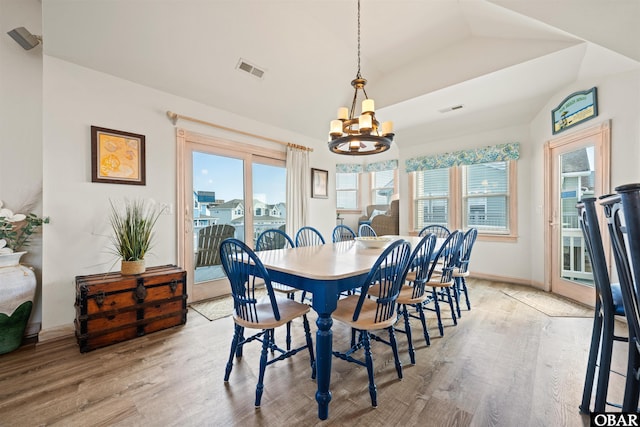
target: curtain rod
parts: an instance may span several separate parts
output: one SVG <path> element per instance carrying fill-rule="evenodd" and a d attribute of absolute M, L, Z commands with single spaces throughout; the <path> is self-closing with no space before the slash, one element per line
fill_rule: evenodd
<path fill-rule="evenodd" d="M 228 131 L 273 142 L 290 147 L 308 151 L 313 152 L 313 149 L 302 145 L 291 143 L 243 131 L 223 126 L 209 122 L 183 115 L 178 114 L 170 111 L 167 111 L 166 113 L 170 121 L 176 126 L 178 119 L 180 119 L 202 124 Z"/>

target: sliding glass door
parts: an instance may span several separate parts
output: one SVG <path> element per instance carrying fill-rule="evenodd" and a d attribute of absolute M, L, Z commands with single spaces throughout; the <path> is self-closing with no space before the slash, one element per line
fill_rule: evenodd
<path fill-rule="evenodd" d="M 255 248 L 255 242 L 260 233 L 268 229 L 278 228 L 285 232 L 286 218 L 286 170 L 282 161 L 274 161 L 274 159 L 255 157 L 252 165 L 253 189 L 253 233 L 251 246 Z"/>
<path fill-rule="evenodd" d="M 183 237 L 179 243 L 179 259 L 183 260 L 183 267 L 187 270 L 189 301 L 196 301 L 211 298 L 229 293 L 229 286 L 222 267 L 219 255 L 220 243 L 227 238 L 235 238 L 243 241 L 253 248 L 259 233 L 269 228 L 284 228 L 286 221 L 285 187 L 286 183 L 285 153 L 246 144 L 231 143 L 200 135 L 185 132 L 185 139 L 178 138 L 179 155 L 182 159 L 182 179 L 179 195 L 179 232 Z"/>
<path fill-rule="evenodd" d="M 193 276 L 195 286 L 223 278 L 224 274 L 218 252 L 221 241 L 231 237 L 245 241 L 244 169 L 243 160 L 199 151 L 192 151 L 193 173 L 193 219 L 194 267 Z"/>

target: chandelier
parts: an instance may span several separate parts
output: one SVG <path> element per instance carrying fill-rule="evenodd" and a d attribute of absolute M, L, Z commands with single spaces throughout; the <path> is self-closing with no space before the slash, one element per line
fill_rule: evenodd
<path fill-rule="evenodd" d="M 330 122 L 330 139 L 328 144 L 330 151 L 338 154 L 351 155 L 365 155 L 381 153 L 388 150 L 391 146 L 394 135 L 392 122 L 388 121 L 380 124 L 375 116 L 375 107 L 374 100 L 368 98 L 365 88 L 367 81 L 361 76 L 360 67 L 360 0 L 358 0 L 357 62 L 358 66 L 356 77 L 351 83 L 354 88 L 354 93 L 350 111 L 347 107 L 339 107 L 338 112 L 338 117 Z M 360 90 L 364 96 L 361 106 L 361 114 L 356 116 L 356 107 Z"/>

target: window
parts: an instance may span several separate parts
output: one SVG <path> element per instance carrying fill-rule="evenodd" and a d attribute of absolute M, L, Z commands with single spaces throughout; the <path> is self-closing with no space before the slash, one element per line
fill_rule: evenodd
<path fill-rule="evenodd" d="M 358 186 L 359 174 L 355 172 L 350 172 L 348 173 L 336 173 L 336 190 L 337 194 L 336 198 L 337 210 L 358 210 Z"/>
<path fill-rule="evenodd" d="M 434 169 L 430 170 L 416 172 L 415 195 L 415 214 L 416 228 L 419 232 L 424 226 L 431 224 L 438 224 L 447 226 L 448 222 L 449 190 L 449 169 Z"/>
<path fill-rule="evenodd" d="M 464 229 L 475 227 L 478 231 L 508 233 L 509 229 L 508 217 L 509 211 L 509 162 L 498 162 L 486 163 L 464 166 L 460 166 L 462 177 L 462 213 L 462 225 Z"/>
<path fill-rule="evenodd" d="M 467 229 L 473 227 L 478 229 L 479 234 L 511 239 L 516 237 L 515 210 L 515 160 L 456 166 L 438 169 L 418 170 L 411 173 L 413 186 L 413 218 L 414 230 L 418 231 L 430 224 L 444 225 L 451 229 Z"/>
<path fill-rule="evenodd" d="M 387 205 L 390 204 L 392 196 L 395 192 L 394 188 L 395 178 L 395 170 L 388 170 L 384 171 L 371 172 L 371 204 L 383 204 Z"/>

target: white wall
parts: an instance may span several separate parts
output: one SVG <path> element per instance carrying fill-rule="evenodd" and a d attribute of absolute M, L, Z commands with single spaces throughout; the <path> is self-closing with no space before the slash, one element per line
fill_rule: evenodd
<path fill-rule="evenodd" d="M 0 198 L 5 206 L 17 212 L 25 205 L 33 206 L 32 212 L 42 215 L 42 50 L 40 46 L 26 51 L 5 33 L 17 27 L 25 27 L 34 34 L 42 34 L 41 2 L 37 0 L 0 0 Z M 36 235 L 30 245 L 24 249 L 29 251 L 20 261 L 34 267 L 38 283 L 36 299 L 27 333 L 36 333 L 41 317 L 40 291 L 42 260 L 41 239 Z"/>
<path fill-rule="evenodd" d="M 43 152 L 44 206 L 46 212 L 52 219 L 44 235 L 43 329 L 71 324 L 74 318 L 75 276 L 98 273 L 117 269 L 115 256 L 110 253 L 109 230 L 107 219 L 109 199 L 136 198 L 150 198 L 160 203 L 170 203 L 176 206 L 176 146 L 174 125 L 165 117 L 168 110 L 249 132 L 310 146 L 316 142 L 289 132 L 252 121 L 187 100 L 44 55 L 44 116 L 43 120 L 44 146 Z M 146 186 L 95 183 L 91 183 L 91 168 L 90 129 L 92 125 L 146 135 Z M 176 215 L 162 215 L 157 225 L 157 241 L 147 260 L 148 265 L 176 264 Z M 335 210 L 334 182 L 330 181 L 330 199 L 312 199 L 310 222 L 326 233 L 330 232 L 336 220 L 323 213 Z M 206 127 L 179 122 L 180 126 L 199 132 L 245 142 L 247 138 Z M 335 171 L 328 161 L 329 154 L 321 147 L 316 147 L 310 158 L 310 166 Z"/>

